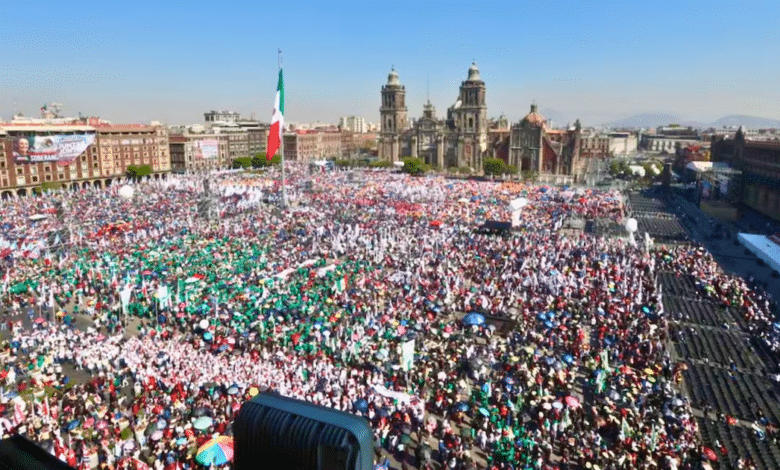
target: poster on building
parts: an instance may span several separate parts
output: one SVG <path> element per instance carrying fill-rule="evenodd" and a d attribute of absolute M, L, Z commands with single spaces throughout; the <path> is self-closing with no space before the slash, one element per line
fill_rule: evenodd
<path fill-rule="evenodd" d="M 85 152 L 88 147 L 94 143 L 95 135 L 91 134 L 66 134 L 44 135 L 29 134 L 16 137 L 13 143 L 13 156 L 16 164 L 28 163 L 32 164 L 46 162 L 55 162 L 60 165 L 69 165 Z"/>
<path fill-rule="evenodd" d="M 214 139 L 204 139 L 202 140 L 197 140 L 192 142 L 193 148 L 193 154 L 196 159 L 212 159 L 217 158 L 218 154 L 218 141 Z"/>

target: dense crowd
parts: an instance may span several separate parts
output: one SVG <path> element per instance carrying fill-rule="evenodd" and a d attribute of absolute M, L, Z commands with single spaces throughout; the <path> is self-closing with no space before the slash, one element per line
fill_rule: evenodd
<path fill-rule="evenodd" d="M 180 176 L 164 181 L 136 183 L 133 199 L 119 197 L 118 186 L 68 193 L 62 220 L 55 217 L 57 193 L 2 202 L 3 293 L 12 314 L 30 311 L 36 317 L 32 331 L 10 323 L 11 336 L 3 345 L 1 434 L 26 433 L 73 467 L 181 469 L 219 464 L 199 458 L 198 449 L 216 436 L 231 436 L 234 417 L 247 398 L 268 390 L 366 416 L 375 434 L 378 463 L 389 453 L 405 468 L 496 469 L 691 469 L 704 459 L 689 404 L 674 385 L 680 370 L 666 351 L 666 319 L 654 275 L 660 263 L 697 274 L 725 301 L 741 303 L 751 321 L 762 319 L 762 299 L 716 270 L 712 260 L 680 251 L 648 253 L 629 243 L 584 234 L 564 236 L 552 228 L 568 215 L 622 221 L 624 207 L 619 193 L 519 184 L 409 177 L 384 171 L 314 173 L 292 168 L 288 183 L 293 207 L 283 213 L 262 203 L 280 192 L 278 174 L 222 174 L 211 183 L 219 218 L 208 221 L 197 212 L 204 195 L 202 177 Z M 526 197 L 518 229 L 503 237 L 474 234 L 474 228 L 488 219 L 510 221 L 509 201 Z M 56 251 L 46 249 L 49 231 L 68 233 L 68 245 Z M 72 368 L 88 372 L 89 380 L 73 381 L 66 372 Z M 95 326 L 77 329 L 74 318 L 89 315 Z M 497 331 L 495 318 L 516 322 L 509 331 Z M 127 332 L 128 318 L 141 318 L 140 326 Z M 460 319 L 465 312 L 479 312 L 468 321 Z"/>

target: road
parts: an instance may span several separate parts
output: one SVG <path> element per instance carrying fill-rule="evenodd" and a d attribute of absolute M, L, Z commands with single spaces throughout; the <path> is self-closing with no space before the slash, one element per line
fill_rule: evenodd
<path fill-rule="evenodd" d="M 741 244 L 735 244 L 737 234 L 743 231 L 740 227 L 733 223 L 720 221 L 711 217 L 699 209 L 696 205 L 679 195 L 675 195 L 674 200 L 679 206 L 683 215 L 693 217 L 693 222 L 689 219 L 683 222 L 691 233 L 693 239 L 705 246 L 724 270 L 732 274 L 745 278 L 752 276 L 761 283 L 766 282 L 766 289 L 771 295 L 773 299 L 780 300 L 780 283 L 772 276 L 772 269 L 766 265 L 758 266 L 758 257 L 745 252 L 745 247 Z M 728 231 L 732 235 L 728 238 L 712 239 L 708 236 L 718 233 L 723 234 Z M 721 231 L 716 230 L 717 224 L 722 224 Z"/>

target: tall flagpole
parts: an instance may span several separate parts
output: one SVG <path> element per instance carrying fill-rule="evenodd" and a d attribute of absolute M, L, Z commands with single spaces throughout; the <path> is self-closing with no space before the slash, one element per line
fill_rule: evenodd
<path fill-rule="evenodd" d="M 280 132 L 281 171 L 282 195 L 282 200 L 281 205 L 284 210 L 289 207 L 287 195 L 286 190 L 285 169 L 284 146 L 284 127 L 283 123 Z M 278 49 L 278 67 L 281 72 L 282 66 L 282 53 L 281 49 Z"/>

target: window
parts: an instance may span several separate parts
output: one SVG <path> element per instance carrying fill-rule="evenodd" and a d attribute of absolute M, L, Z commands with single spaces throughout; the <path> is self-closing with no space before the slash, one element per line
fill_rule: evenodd
<path fill-rule="evenodd" d="M 50 181 L 52 180 L 52 176 L 50 174 L 46 174 L 48 175 L 45 175 L 45 179 L 46 181 Z"/>
<path fill-rule="evenodd" d="M 23 169 L 21 168 L 17 168 L 17 175 L 22 175 L 23 173 Z"/>
<path fill-rule="evenodd" d="M 38 177 L 36 176 L 32 176 L 32 182 L 38 182 Z"/>

